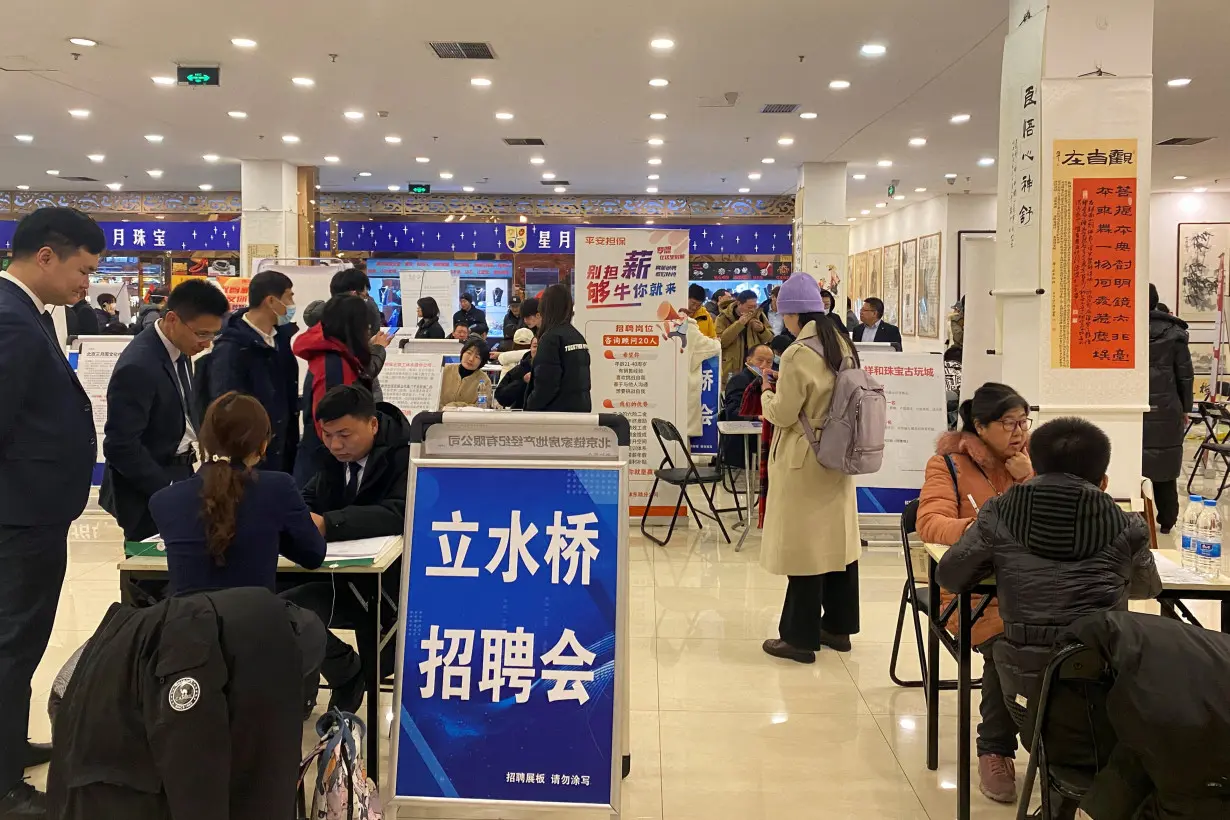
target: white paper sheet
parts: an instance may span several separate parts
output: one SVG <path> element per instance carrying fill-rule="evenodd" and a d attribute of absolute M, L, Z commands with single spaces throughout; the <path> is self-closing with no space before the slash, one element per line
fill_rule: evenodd
<path fill-rule="evenodd" d="M 1154 552 L 1153 555 L 1156 567 L 1163 584 L 1182 584 L 1186 585 L 1208 583 L 1208 581 L 1194 571 L 1180 566 L 1167 557 L 1158 552 Z"/>
<path fill-rule="evenodd" d="M 401 538 L 401 536 L 389 536 L 346 541 L 330 542 L 327 546 L 325 565 L 333 561 L 375 558 Z"/>

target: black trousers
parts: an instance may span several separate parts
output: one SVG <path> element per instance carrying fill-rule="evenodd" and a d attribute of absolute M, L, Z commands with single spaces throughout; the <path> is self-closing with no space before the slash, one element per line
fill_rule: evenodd
<path fill-rule="evenodd" d="M 53 627 L 66 568 L 68 524 L 27 527 L 0 525 L 0 795 L 5 794 L 22 779 L 26 759 L 32 678 L 45 652 Z"/>
<path fill-rule="evenodd" d="M 359 638 L 360 646 L 366 646 L 375 630 L 372 619 L 345 584 L 340 582 L 336 586 L 330 582 L 313 582 L 292 587 L 281 592 L 281 597 L 317 617 L 327 630 L 325 634 L 323 656 L 319 669 L 331 688 L 336 688 L 349 682 L 367 667 L 352 647 L 337 637 L 331 629 L 353 629 Z"/>
<path fill-rule="evenodd" d="M 859 607 L 858 564 L 856 560 L 841 571 L 809 576 L 790 576 L 779 624 L 779 637 L 795 648 L 815 650 L 821 649 L 820 636 L 821 630 L 838 635 L 851 635 L 859 632 Z"/>
<path fill-rule="evenodd" d="M 978 646 L 978 651 L 983 657 L 983 682 L 980 701 L 980 721 L 977 728 L 976 747 L 978 756 L 995 755 L 1014 757 L 1018 746 L 1017 739 L 1018 726 L 1006 702 L 1003 687 L 993 654 L 994 645 L 1004 638 L 1000 636 L 991 639 Z"/>
<path fill-rule="evenodd" d="M 1171 531 L 1178 521 L 1180 506 L 1176 479 L 1171 481 L 1154 481 L 1153 485 L 1159 530 Z"/>

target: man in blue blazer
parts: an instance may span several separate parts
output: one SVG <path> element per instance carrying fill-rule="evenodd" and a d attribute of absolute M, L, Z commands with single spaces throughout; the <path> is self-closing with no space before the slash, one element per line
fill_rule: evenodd
<path fill-rule="evenodd" d="M 902 352 L 902 337 L 898 327 L 883 321 L 885 307 L 883 301 L 878 298 L 871 297 L 864 300 L 860 313 L 861 322 L 852 332 L 853 342 L 878 342 L 891 344 L 893 349 L 898 352 Z"/>
<path fill-rule="evenodd" d="M 154 493 L 176 481 L 191 477 L 197 459 L 194 447 L 198 426 L 192 357 L 206 350 L 222 328 L 222 318 L 230 308 L 227 298 L 217 286 L 201 277 L 182 282 L 170 293 L 165 314 L 146 331 L 138 334 L 119 356 L 106 392 L 108 405 L 103 444 L 105 467 L 99 500 L 104 509 L 111 513 L 124 531 L 125 541 L 140 541 L 158 532 L 147 505 Z"/>
<path fill-rule="evenodd" d="M 23 769 L 49 761 L 51 747 L 30 745 L 27 735 L 33 677 L 51 636 L 66 566 L 68 529 L 86 506 L 97 449 L 91 403 L 69 364 L 47 308 L 76 304 L 87 291 L 105 245 L 104 233 L 89 216 L 70 208 L 43 208 L 28 215 L 18 225 L 12 239 L 12 266 L 0 276 L 0 451 L 0 819 L 44 817 L 44 796 L 23 780 Z"/>

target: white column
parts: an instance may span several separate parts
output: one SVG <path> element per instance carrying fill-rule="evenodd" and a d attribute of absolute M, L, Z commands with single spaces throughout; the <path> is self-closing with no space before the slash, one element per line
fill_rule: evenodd
<path fill-rule="evenodd" d="M 253 260 L 265 257 L 293 258 L 312 254 L 306 248 L 303 253 L 299 247 L 299 200 L 297 186 L 298 169 L 294 165 L 280 161 L 244 160 L 241 167 L 241 188 L 242 210 L 241 236 L 243 241 L 242 269 L 249 277 L 253 272 Z"/>
<path fill-rule="evenodd" d="M 845 297 L 850 295 L 847 285 L 850 228 L 846 218 L 846 163 L 804 163 L 800 170 L 794 225 L 794 269 L 806 271 L 819 281 L 821 285 L 834 293 L 836 304 L 844 314 Z"/>

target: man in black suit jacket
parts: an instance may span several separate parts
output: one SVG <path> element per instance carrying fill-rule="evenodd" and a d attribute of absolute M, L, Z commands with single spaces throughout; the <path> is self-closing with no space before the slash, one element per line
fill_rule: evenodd
<path fill-rule="evenodd" d="M 68 529 L 86 506 L 97 449 L 91 402 L 70 367 L 47 308 L 76 304 L 87 290 L 106 244 L 102 230 L 89 216 L 69 208 L 44 208 L 31 213 L 18 224 L 13 238 L 11 267 L 0 275 L 0 384 L 5 392 L 0 401 L 0 818 L 45 817 L 43 796 L 22 780 L 25 767 L 48 762 L 50 747 L 29 745 L 27 734 L 33 676 L 43 656 L 51 634 L 66 566 Z"/>
<path fill-rule="evenodd" d="M 160 489 L 191 476 L 197 459 L 193 446 L 200 420 L 195 412 L 192 357 L 207 349 L 219 332 L 230 303 L 220 289 L 201 277 L 182 282 L 168 297 L 166 314 L 127 346 L 118 359 L 107 390 L 108 407 L 103 448 L 106 464 L 99 502 L 121 525 L 126 541 L 140 541 L 158 532 L 148 508 L 149 498 Z"/>
<path fill-rule="evenodd" d="M 898 327 L 882 321 L 884 313 L 884 302 L 878 298 L 871 297 L 864 300 L 860 313 L 861 324 L 854 329 L 852 334 L 854 342 L 879 342 L 891 344 L 894 350 L 898 352 L 902 352 L 902 337 Z"/>

